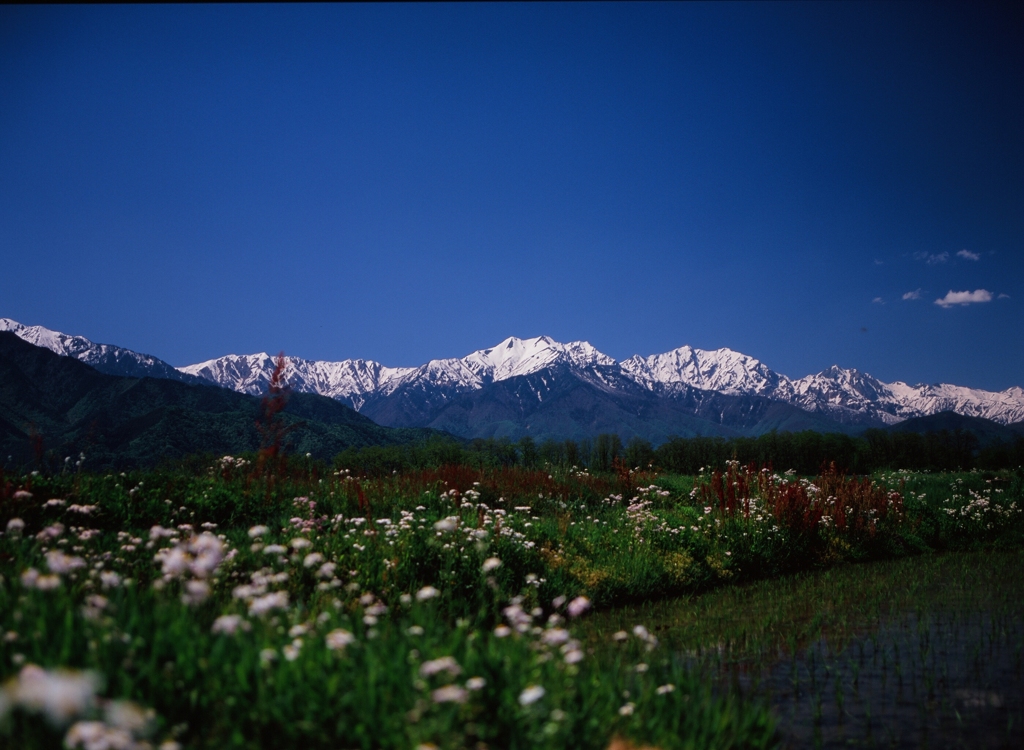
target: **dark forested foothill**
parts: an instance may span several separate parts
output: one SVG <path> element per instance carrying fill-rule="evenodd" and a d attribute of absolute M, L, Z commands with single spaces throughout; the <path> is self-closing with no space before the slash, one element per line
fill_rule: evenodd
<path fill-rule="evenodd" d="M 261 448 L 261 435 L 257 425 L 261 412 L 261 399 L 214 386 L 189 384 L 166 379 L 121 377 L 104 374 L 81 362 L 32 345 L 9 332 L 0 332 L 0 461 L 15 466 L 55 467 L 85 454 L 89 469 L 143 467 L 190 455 L 253 452 Z M 281 420 L 287 429 L 286 450 L 327 460 L 346 448 L 423 440 L 435 430 L 382 427 L 339 402 L 314 394 L 291 394 Z"/>

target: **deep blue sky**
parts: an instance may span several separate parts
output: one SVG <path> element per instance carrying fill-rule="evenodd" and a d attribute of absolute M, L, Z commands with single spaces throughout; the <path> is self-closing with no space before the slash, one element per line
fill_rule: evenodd
<path fill-rule="evenodd" d="M 83 7 L 0 7 L 0 315 L 132 348 L 181 365 L 230 353 L 277 351 L 315 359 L 369 358 L 406 366 L 490 346 L 509 335 L 585 339 L 617 359 L 683 346 L 736 348 L 793 377 L 837 363 L 890 380 L 945 382 L 995 389 L 1024 384 L 1024 44 L 1021 16 L 967 4 L 529 4 Z M 948 293 L 988 291 L 992 301 L 946 307 L 934 303 Z"/>

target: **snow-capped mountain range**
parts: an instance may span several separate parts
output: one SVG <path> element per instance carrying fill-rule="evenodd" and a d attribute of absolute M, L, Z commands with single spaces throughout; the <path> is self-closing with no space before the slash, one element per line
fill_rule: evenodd
<path fill-rule="evenodd" d="M 389 395 L 404 387 L 423 385 L 456 393 L 477 390 L 491 383 L 531 374 L 562 363 L 581 371 L 597 365 L 614 366 L 617 362 L 585 342 L 562 344 L 545 337 L 524 340 L 512 337 L 492 348 L 476 351 L 463 358 L 433 360 L 419 367 L 391 368 L 370 360 L 354 359 L 330 362 L 287 357 L 286 377 L 292 388 L 302 392 L 314 392 L 346 402 L 359 411 L 371 397 Z M 183 373 L 199 377 L 222 386 L 256 395 L 265 392 L 274 368 L 274 358 L 265 353 L 251 355 L 231 355 L 180 368 Z"/>
<path fill-rule="evenodd" d="M 911 385 L 901 382 L 885 383 L 865 373 L 836 366 L 795 380 L 776 372 L 755 358 L 725 348 L 708 351 L 685 346 L 666 353 L 617 361 L 584 342 L 560 343 L 543 336 L 527 339 L 511 337 L 494 346 L 459 358 L 432 360 L 418 367 L 388 367 L 370 360 L 352 359 L 330 362 L 287 357 L 286 379 L 295 391 L 317 393 L 341 401 L 385 424 L 400 422 L 394 404 L 416 402 L 415 416 L 405 409 L 405 423 L 425 420 L 462 395 L 477 392 L 496 384 L 529 376 L 531 398 L 544 401 L 547 372 L 574 377 L 608 394 L 646 392 L 652 397 L 680 402 L 698 392 L 783 403 L 845 425 L 890 425 L 914 417 L 949 411 L 1007 424 L 1024 421 L 1024 389 L 1016 386 L 997 393 L 948 384 Z M 274 358 L 268 354 L 230 355 L 176 369 L 156 358 L 35 326 L 28 327 L 7 319 L 0 319 L 0 330 L 12 331 L 27 341 L 76 358 L 112 374 L 163 377 L 213 384 L 254 395 L 265 393 L 274 366 Z"/>
<path fill-rule="evenodd" d="M 773 371 L 758 360 L 728 349 L 705 351 L 685 346 L 670 352 L 643 358 L 635 356 L 619 364 L 639 382 L 652 389 L 669 391 L 682 385 L 733 395 L 756 395 L 791 404 L 810 412 L 824 413 L 841 422 L 857 422 L 869 418 L 890 425 L 912 418 L 950 410 L 966 416 L 980 417 L 1007 424 L 1024 420 L 1024 389 L 1014 386 L 1000 393 L 947 384 L 920 384 L 912 386 L 900 381 L 886 383 L 858 370 L 833 366 L 819 373 L 793 379 Z"/>

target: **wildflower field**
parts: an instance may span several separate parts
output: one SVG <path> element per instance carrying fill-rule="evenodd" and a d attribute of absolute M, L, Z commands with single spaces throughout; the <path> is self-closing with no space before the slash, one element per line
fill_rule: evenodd
<path fill-rule="evenodd" d="M 642 602 L 695 596 L 845 563 L 965 550 L 1022 547 L 1024 480 L 1019 472 L 847 476 L 830 469 L 811 479 L 735 463 L 694 477 L 625 470 L 594 474 L 573 467 L 541 469 L 444 466 L 369 478 L 296 457 L 269 468 L 246 458 L 226 457 L 172 469 L 133 473 L 4 474 L 0 483 L 0 745 L 23 748 L 389 747 L 404 748 L 607 748 L 612 742 L 665 748 L 774 747 L 782 741 L 770 701 L 716 678 L 667 636 L 664 618 L 641 619 Z M 637 613 L 637 620 L 596 628 L 600 612 Z"/>

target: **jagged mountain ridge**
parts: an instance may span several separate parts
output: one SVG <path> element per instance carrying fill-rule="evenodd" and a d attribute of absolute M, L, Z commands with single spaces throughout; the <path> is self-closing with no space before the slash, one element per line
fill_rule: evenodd
<path fill-rule="evenodd" d="M 333 362 L 287 357 L 286 377 L 295 391 L 315 393 L 337 399 L 383 424 L 427 426 L 456 398 L 488 388 L 494 384 L 558 368 L 623 399 L 634 385 L 657 397 L 676 401 L 675 412 L 684 407 L 699 410 L 695 391 L 784 403 L 821 417 L 810 422 L 823 428 L 831 422 L 847 426 L 882 426 L 948 410 L 1005 424 L 1024 421 L 1024 389 L 1017 387 L 995 392 L 947 384 L 912 386 L 902 382 L 885 383 L 865 373 L 836 366 L 795 380 L 776 372 L 757 359 L 726 348 L 710 351 L 684 346 L 666 353 L 643 357 L 637 356 L 618 362 L 584 341 L 563 344 L 544 336 L 528 339 L 508 338 L 496 346 L 471 353 L 465 357 L 433 360 L 418 367 L 388 367 L 370 360 L 352 359 Z M 274 357 L 264 354 L 230 355 L 177 369 L 180 375 L 255 395 L 264 393 L 274 366 Z M 104 361 L 104 367 L 113 368 L 118 361 L 144 368 L 147 355 L 92 344 L 88 340 L 0 319 L 0 325 L 21 335 L 29 331 L 40 345 L 82 360 Z M 729 407 L 711 422 L 722 425 Z M 545 397 L 542 388 L 533 395 L 540 403 Z"/>
<path fill-rule="evenodd" d="M 711 352 L 684 346 L 672 351 L 643 358 L 637 354 L 619 364 L 638 382 L 654 390 L 661 389 L 670 391 L 682 385 L 734 395 L 765 395 L 779 393 L 780 384 L 788 381 L 756 359 L 728 349 L 721 349 Z"/>
<path fill-rule="evenodd" d="M 556 364 L 567 363 L 579 369 L 595 365 L 615 365 L 615 360 L 599 352 L 587 342 L 558 343 L 545 336 L 523 340 L 512 337 L 491 348 L 477 351 L 465 357 L 434 360 L 418 367 L 387 367 L 370 360 L 355 359 L 330 362 L 287 357 L 286 377 L 294 389 L 316 393 L 338 399 L 361 411 L 368 401 L 403 390 L 420 391 L 431 389 L 445 397 L 481 388 L 490 383 L 521 375 L 526 375 Z M 182 372 L 226 387 L 255 395 L 265 392 L 274 364 L 274 358 L 265 353 L 250 355 L 231 355 L 180 368 Z"/>
<path fill-rule="evenodd" d="M 398 378 L 414 368 L 388 368 L 376 362 L 361 359 L 332 362 L 309 360 L 293 357 L 286 357 L 285 377 L 294 391 L 315 393 L 336 399 L 358 410 L 365 404 L 367 395 L 376 393 L 386 384 Z M 277 359 L 266 353 L 248 355 L 231 355 L 181 368 L 182 373 L 250 395 L 260 395 L 266 392 Z"/>
<path fill-rule="evenodd" d="M 910 386 L 903 382 L 885 383 L 858 370 L 835 367 L 795 380 L 776 372 L 756 359 L 728 349 L 708 351 L 685 346 L 667 353 L 617 362 L 585 342 L 558 343 L 547 337 L 522 340 L 512 337 L 489 349 L 473 352 L 465 357 L 435 360 L 414 368 L 389 368 L 368 360 L 318 362 L 289 358 L 289 377 L 295 388 L 325 394 L 387 419 L 380 406 L 381 399 L 398 394 L 398 398 L 407 401 L 416 393 L 423 399 L 446 400 L 516 376 L 529 375 L 559 364 L 592 376 L 611 366 L 654 394 L 670 398 L 685 397 L 694 389 L 736 396 L 755 396 L 786 403 L 847 425 L 881 426 L 894 424 L 908 418 L 949 411 L 1007 424 L 1024 420 L 1024 390 L 1017 386 L 998 393 L 948 384 Z M 221 385 L 257 393 L 264 389 L 273 365 L 268 355 L 249 355 L 261 358 L 260 378 L 233 378 L 226 367 L 234 359 L 224 358 L 181 369 L 185 372 L 207 378 Z"/>
<path fill-rule="evenodd" d="M 907 419 L 947 411 L 1008 424 L 1024 420 L 1024 389 L 1013 387 L 999 393 L 947 384 L 922 384 L 911 386 L 900 381 L 886 383 L 858 370 L 833 366 L 819 373 L 793 380 L 771 370 L 757 359 L 726 349 L 711 351 L 683 347 L 674 351 L 645 358 L 634 357 L 620 363 L 641 383 L 670 394 L 682 384 L 735 395 L 757 395 L 796 406 L 810 412 L 823 414 L 843 424 L 869 424 L 873 422 L 891 425 Z"/>
<path fill-rule="evenodd" d="M 179 370 L 171 365 L 151 355 L 138 353 L 128 349 L 106 344 L 97 344 L 81 336 L 75 336 L 51 330 L 41 326 L 25 326 L 8 318 L 0 318 L 0 332 L 9 331 L 31 344 L 48 349 L 60 355 L 71 357 L 91 366 L 102 373 L 130 377 L 155 377 L 194 384 L 204 384 L 204 380 Z"/>

